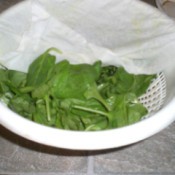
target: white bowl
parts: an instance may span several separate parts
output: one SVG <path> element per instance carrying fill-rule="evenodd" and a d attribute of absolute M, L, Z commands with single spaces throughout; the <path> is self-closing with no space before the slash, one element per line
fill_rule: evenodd
<path fill-rule="evenodd" d="M 157 133 L 166 127 L 170 124 L 175 120 L 175 106 L 174 89 L 175 81 L 173 76 L 175 72 L 175 69 L 170 69 L 164 72 L 168 80 L 167 83 L 167 89 L 168 91 L 166 100 L 163 108 L 155 114 L 149 118 L 143 120 L 135 124 L 121 128 L 102 131 L 89 132 L 71 131 L 63 130 L 49 127 L 38 124 L 28 120 L 8 109 L 4 104 L 0 103 L 0 124 L 2 125 L 11 131 L 27 139 L 43 144 L 56 147 L 63 148 L 81 150 L 96 150 L 114 148 L 123 146 L 138 142 L 151 136 Z M 24 5 L 28 2 L 24 2 L 12 8 L 6 12 L 6 15 L 13 16 L 17 11 L 24 10 Z"/>
<path fill-rule="evenodd" d="M 33 122 L 23 118 L 10 110 L 6 107 L 0 103 L 0 111 L 2 111 L 0 114 L 0 123 L 8 129 L 17 134 L 23 137 L 36 142 L 56 147 L 63 148 L 79 150 L 98 150 L 102 149 L 115 148 L 134 143 L 140 141 L 149 137 L 157 133 L 166 127 L 173 122 L 175 117 L 174 113 L 175 99 L 174 99 L 155 115 L 149 118 L 132 125 L 118 129 L 107 130 L 105 131 L 86 132 L 74 131 L 70 131 L 62 130 L 44 126 Z"/>

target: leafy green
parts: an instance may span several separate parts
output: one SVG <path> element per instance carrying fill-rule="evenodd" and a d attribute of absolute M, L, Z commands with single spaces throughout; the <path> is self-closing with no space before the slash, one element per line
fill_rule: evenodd
<path fill-rule="evenodd" d="M 53 48 L 49 49 L 40 56 L 35 60 L 32 63 L 29 67 L 28 73 L 27 76 L 27 86 L 32 86 L 36 87 L 44 83 L 49 79 L 52 72 L 53 67 L 55 64 L 56 57 L 48 53 L 52 50 L 52 49 Z"/>
<path fill-rule="evenodd" d="M 52 94 L 58 98 L 63 98 L 61 99 L 68 98 L 72 98 L 85 99 L 84 94 L 88 89 L 90 87 L 93 85 L 94 85 L 95 81 L 98 77 L 98 73 L 93 65 L 85 64 L 74 65 L 69 63 L 67 60 L 64 60 L 56 65 L 56 72 L 53 78 L 52 85 L 53 83 L 52 90 Z M 78 89 L 77 91 L 77 87 L 78 85 Z"/>
<path fill-rule="evenodd" d="M 139 102 L 138 97 L 145 93 L 149 86 L 156 76 L 157 75 L 137 75 L 128 73 L 124 68 L 108 65 L 103 66 L 101 61 L 97 61 L 92 64 L 72 64 L 67 60 L 63 60 L 57 63 L 56 62 L 56 57 L 49 52 L 54 51 L 61 53 L 57 48 L 50 48 L 34 60 L 30 65 L 27 73 L 22 72 L 15 70 L 10 70 L 1 65 L 0 74 L 0 97 L 8 106 L 11 109 L 22 116 L 38 123 L 48 126 L 70 130 L 93 131 L 109 129 L 126 126 L 137 122 L 148 113 L 147 109 Z"/>
<path fill-rule="evenodd" d="M 156 75 L 139 75 L 129 74 L 123 69 L 125 68 L 119 67 L 117 73 L 117 79 L 118 83 L 116 87 L 116 91 L 119 93 L 124 93 L 131 92 L 136 94 L 137 96 L 138 97 L 144 93 L 146 93 L 145 92 L 150 84 L 150 83 L 155 76 Z"/>

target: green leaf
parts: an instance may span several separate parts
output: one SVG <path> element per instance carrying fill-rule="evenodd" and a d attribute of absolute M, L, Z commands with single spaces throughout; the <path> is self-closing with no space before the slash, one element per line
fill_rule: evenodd
<path fill-rule="evenodd" d="M 49 94 L 49 89 L 50 89 L 49 85 L 45 83 L 46 84 L 43 84 L 39 86 L 34 89 L 32 87 L 31 92 L 33 98 L 42 99 L 40 98 L 45 98 L 46 95 Z"/>
<path fill-rule="evenodd" d="M 35 111 L 35 107 L 33 99 L 28 95 L 26 94 L 22 94 L 24 95 L 20 95 L 14 96 L 11 100 L 10 98 L 9 105 L 8 103 L 9 108 L 23 116 L 30 119 L 32 118 L 32 115 Z"/>
<path fill-rule="evenodd" d="M 135 80 L 135 76 L 132 74 L 127 73 L 124 69 L 125 68 L 120 67 L 120 69 L 119 67 L 115 75 L 117 79 L 117 83 L 118 82 L 116 86 L 116 89 L 117 93 L 121 93 L 119 94 L 124 93 L 130 92 L 132 91 L 132 87 Z"/>
<path fill-rule="evenodd" d="M 48 121 L 47 116 L 46 106 L 44 100 L 40 100 L 36 102 L 36 109 L 32 116 L 32 120 L 40 124 L 44 124 L 45 125 L 50 126 L 50 122 L 49 124 L 50 121 Z"/>
<path fill-rule="evenodd" d="M 117 93 L 129 93 L 127 92 L 135 93 L 137 97 L 138 97 L 145 93 L 148 88 L 150 84 L 156 76 L 157 75 L 140 75 L 130 74 L 127 72 L 126 72 L 124 68 L 119 68 L 116 74 L 117 82 L 116 89 Z"/>
<path fill-rule="evenodd" d="M 62 111 L 61 114 L 61 124 L 64 129 L 71 130 L 84 130 L 84 127 L 81 120 L 79 116 L 74 114 L 69 111 Z"/>
<path fill-rule="evenodd" d="M 24 86 L 26 82 L 26 80 L 27 74 L 23 72 L 19 71 L 12 70 L 8 70 L 8 76 L 9 80 L 13 86 L 18 88 Z"/>
<path fill-rule="evenodd" d="M 32 86 L 37 87 L 48 81 L 52 73 L 54 65 L 55 65 L 56 57 L 48 53 L 53 49 L 49 49 L 41 55 L 35 60 L 33 61 L 29 67 L 27 78 L 27 86 Z"/>
<path fill-rule="evenodd" d="M 130 104 L 128 107 L 128 124 L 132 124 L 137 122 L 141 120 L 143 116 L 146 116 L 144 115 L 148 114 L 148 112 L 146 108 L 141 104 L 139 103 L 135 103 L 137 104 Z"/>
<path fill-rule="evenodd" d="M 116 96 L 115 101 L 114 99 L 112 106 L 113 104 L 114 109 L 110 112 L 111 120 L 111 124 L 110 122 L 111 127 L 115 128 L 116 127 L 122 127 L 127 125 L 132 124 L 139 121 L 142 117 L 148 113 L 147 109 L 138 101 L 137 96 L 133 93 L 129 93 L 125 94 Z"/>
<path fill-rule="evenodd" d="M 57 107 L 53 104 L 55 104 L 55 100 L 51 101 L 50 101 L 47 99 L 41 99 L 36 101 L 36 109 L 34 114 L 33 112 L 33 121 L 34 121 L 41 124 L 48 126 L 62 128 L 62 126 L 60 124 L 60 120 L 58 112 L 59 111 L 55 108 Z M 48 118 L 48 114 L 49 113 L 49 121 Z M 48 108 L 48 103 L 49 105 L 49 109 Z M 48 111 L 50 112 L 47 111 L 50 110 Z"/>
<path fill-rule="evenodd" d="M 132 87 L 132 92 L 136 94 L 137 98 L 138 97 L 145 93 L 149 86 L 153 80 L 154 79 L 156 78 L 156 75 L 138 75 L 135 77 L 135 81 Z"/>
<path fill-rule="evenodd" d="M 98 76 L 96 70 L 92 65 L 86 64 L 80 64 L 76 65 L 70 64 L 66 61 L 62 61 L 56 66 L 57 70 L 58 70 L 55 75 L 52 90 L 52 94 L 58 98 L 64 99 L 66 98 L 70 98 L 85 99 L 84 94 L 88 88 L 94 84 L 95 80 L 97 77 Z"/>
<path fill-rule="evenodd" d="M 8 70 L 0 69 L 0 81 L 1 83 L 8 80 Z"/>
<path fill-rule="evenodd" d="M 66 96 L 68 96 L 66 87 L 67 85 L 68 80 L 69 76 L 69 67 L 70 65 L 68 61 L 66 60 L 64 60 L 56 64 L 55 68 L 54 69 L 54 73 L 52 78 L 50 82 L 49 80 L 49 84 L 51 88 L 51 94 L 53 97 L 60 98 L 66 98 Z"/>
<path fill-rule="evenodd" d="M 126 95 L 118 95 L 113 105 L 114 106 L 112 111 L 110 113 L 110 119 L 109 128 L 113 128 L 120 127 L 124 126 L 128 124 L 128 117 L 127 104 L 127 100 Z"/>
<path fill-rule="evenodd" d="M 100 103 L 101 101 L 102 106 L 103 104 L 105 108 L 109 111 L 110 111 L 110 107 L 103 97 L 101 96 L 98 90 L 96 85 L 94 84 L 90 84 L 92 85 L 88 87 L 84 94 L 84 97 L 85 95 L 86 99 L 90 99 L 93 98 L 99 101 Z"/>
<path fill-rule="evenodd" d="M 0 96 L 4 96 L 2 98 L 6 97 L 5 96 L 5 94 L 17 94 L 21 93 L 19 91 L 20 86 L 23 86 L 25 83 L 26 78 L 26 74 L 22 72 L 13 70 L 8 70 L 0 69 Z"/>

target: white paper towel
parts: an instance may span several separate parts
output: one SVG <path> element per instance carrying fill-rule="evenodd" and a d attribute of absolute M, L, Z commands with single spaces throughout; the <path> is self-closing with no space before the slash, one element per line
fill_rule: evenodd
<path fill-rule="evenodd" d="M 28 0 L 23 3 L 3 14 L 0 19 L 0 63 L 10 68 L 26 71 L 29 64 L 40 54 L 50 47 L 56 47 L 64 52 L 62 55 L 57 55 L 58 59 L 68 59 L 74 63 L 86 62 L 91 63 L 98 59 L 102 60 L 104 64 L 111 64 L 123 66 L 130 72 L 139 73 L 157 73 L 172 66 L 175 59 L 175 22 L 154 8 L 137 0 L 95 0 Z"/>

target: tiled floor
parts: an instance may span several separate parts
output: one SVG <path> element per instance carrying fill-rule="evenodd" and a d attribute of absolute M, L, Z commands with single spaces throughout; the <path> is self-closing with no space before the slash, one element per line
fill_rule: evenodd
<path fill-rule="evenodd" d="M 55 148 L 38 144 L 24 139 L 12 133 L 6 129 L 0 126 L 0 174 L 31 175 L 37 174 L 56 175 L 126 175 L 175 175 L 175 122 L 173 124 L 161 132 L 146 140 L 136 144 L 129 146 L 117 149 L 108 150 L 100 151 L 74 151 Z M 19 2 L 22 0 L 0 0 L 0 8 L 1 12 L 17 2 Z M 149 2 L 154 5 L 154 0 Z"/>
<path fill-rule="evenodd" d="M 108 150 L 100 151 L 93 151 L 89 152 L 83 151 L 74 151 L 55 148 L 50 147 L 31 142 L 24 139 L 10 132 L 1 126 L 0 130 L 1 132 L 0 145 L 0 174 L 6 173 L 9 174 L 37 174 L 35 173 L 45 174 L 72 175 L 70 174 L 81 175 L 85 174 L 90 175 L 122 175 L 120 174 L 129 175 L 129 174 L 136 175 L 158 175 L 162 173 L 162 175 L 166 175 L 175 174 L 175 123 L 166 129 L 158 134 L 146 140 L 136 144 L 129 146 L 117 149 Z"/>

